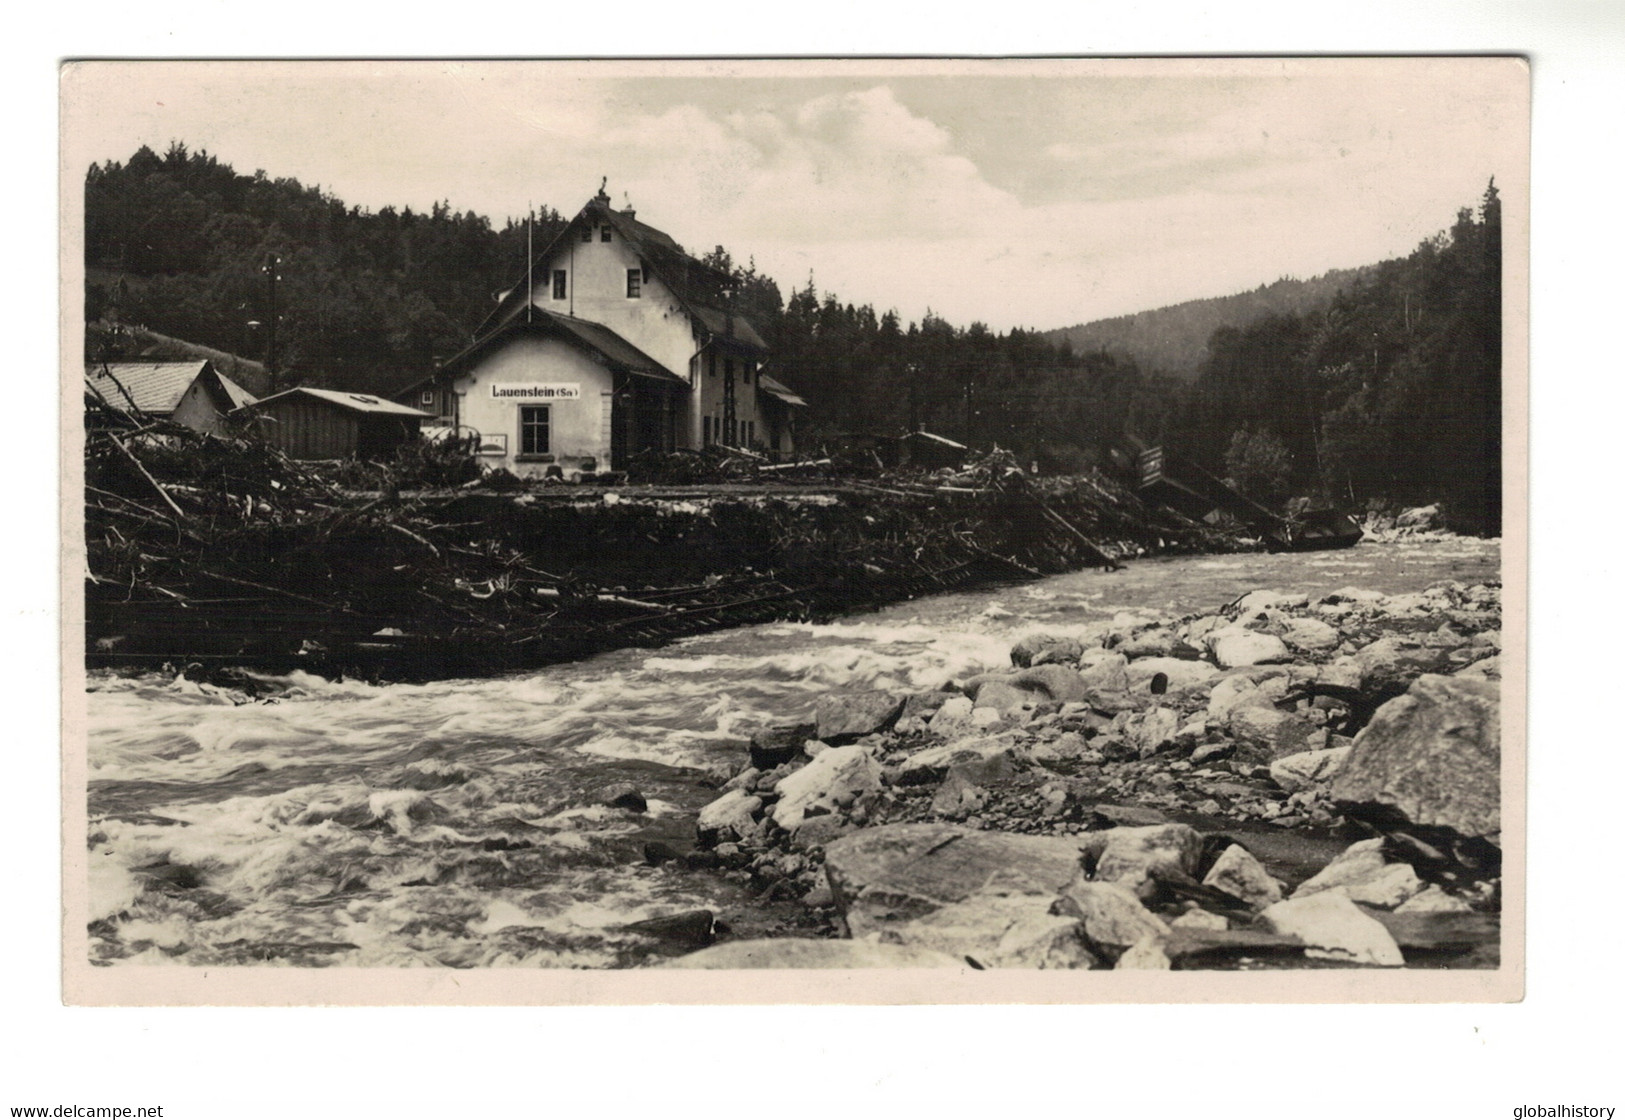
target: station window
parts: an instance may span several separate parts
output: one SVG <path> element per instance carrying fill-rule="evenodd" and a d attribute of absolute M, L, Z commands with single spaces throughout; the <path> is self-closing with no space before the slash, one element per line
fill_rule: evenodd
<path fill-rule="evenodd" d="M 585 225 L 582 229 L 581 234 L 581 241 L 584 243 L 590 243 L 593 235 L 593 227 L 589 225 Z"/>
<path fill-rule="evenodd" d="M 556 300 L 562 300 L 567 298 L 567 270 L 553 270 L 552 277 L 552 297 Z"/>
<path fill-rule="evenodd" d="M 709 415 L 702 417 L 702 444 L 706 446 L 710 445 L 712 441 L 711 417 Z"/>
<path fill-rule="evenodd" d="M 550 453 L 550 406 L 546 405 L 520 406 L 520 455 L 541 455 Z"/>
<path fill-rule="evenodd" d="M 609 243 L 612 239 L 611 227 L 606 225 L 601 228 L 601 233 L 600 240 L 604 243 Z"/>
<path fill-rule="evenodd" d="M 429 406 L 435 404 L 435 395 L 433 390 L 425 390 L 421 392 L 420 401 L 421 405 Z"/>
<path fill-rule="evenodd" d="M 626 292 L 627 298 L 640 298 L 642 282 L 642 269 L 635 268 L 626 270 Z"/>

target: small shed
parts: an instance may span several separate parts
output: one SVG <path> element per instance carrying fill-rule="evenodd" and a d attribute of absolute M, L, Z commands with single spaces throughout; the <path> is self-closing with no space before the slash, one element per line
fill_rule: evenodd
<path fill-rule="evenodd" d="M 263 436 L 292 458 L 309 460 L 351 458 L 377 459 L 390 456 L 402 445 L 419 439 L 422 421 L 430 418 L 427 413 L 368 394 L 299 387 L 266 398 L 246 407 Z"/>
<path fill-rule="evenodd" d="M 217 435 L 225 429 L 225 417 L 235 409 L 255 403 L 257 398 L 220 372 L 207 359 L 182 362 L 122 362 L 86 364 L 86 385 L 93 395 L 115 408 L 169 419 L 200 432 Z"/>
<path fill-rule="evenodd" d="M 797 443 L 798 413 L 804 414 L 809 407 L 807 402 L 786 385 L 765 373 L 759 373 L 757 378 L 759 394 L 759 410 L 763 419 L 762 441 L 771 453 L 781 457 L 793 457 L 799 450 Z"/>

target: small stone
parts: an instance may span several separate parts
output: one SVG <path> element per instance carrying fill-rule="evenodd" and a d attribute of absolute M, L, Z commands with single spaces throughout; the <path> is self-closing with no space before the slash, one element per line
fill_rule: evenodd
<path fill-rule="evenodd" d="M 971 711 L 969 723 L 971 727 L 980 730 L 986 730 L 1003 722 L 1005 717 L 1004 713 L 991 707 L 977 707 Z"/>
<path fill-rule="evenodd" d="M 986 792 L 959 774 L 951 770 L 939 786 L 931 802 L 932 813 L 951 819 L 961 819 L 982 809 L 986 801 Z"/>
<path fill-rule="evenodd" d="M 780 969 L 937 968 L 969 970 L 963 959 L 925 949 L 867 941 L 784 938 L 726 942 L 673 960 L 664 968 L 741 970 Z"/>
<path fill-rule="evenodd" d="M 1472 912 L 1473 908 L 1467 901 L 1445 891 L 1436 885 L 1430 885 L 1395 908 L 1394 912 L 1399 914 L 1420 913 L 1459 913 Z"/>
<path fill-rule="evenodd" d="M 592 796 L 596 803 L 615 808 L 621 808 L 637 813 L 644 813 L 647 809 L 647 801 L 643 793 L 630 783 L 622 782 L 603 787 Z"/>
<path fill-rule="evenodd" d="M 1185 929 L 1219 931 L 1229 930 L 1229 921 L 1223 916 L 1199 908 L 1195 908 L 1185 912 L 1168 924 L 1172 930 Z"/>
<path fill-rule="evenodd" d="M 1120 970 L 1169 970 L 1172 966 L 1170 959 L 1164 950 L 1165 938 L 1154 934 L 1147 934 L 1124 952 L 1118 959 L 1114 967 Z"/>

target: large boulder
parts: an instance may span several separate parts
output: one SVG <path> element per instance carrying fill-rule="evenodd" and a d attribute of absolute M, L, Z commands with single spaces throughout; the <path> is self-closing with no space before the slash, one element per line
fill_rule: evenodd
<path fill-rule="evenodd" d="M 802 756 L 804 743 L 816 737 L 817 725 L 807 723 L 778 725 L 758 730 L 752 736 L 749 749 L 752 766 L 764 772 Z"/>
<path fill-rule="evenodd" d="M 1273 670 L 1274 676 L 1256 679 L 1254 673 L 1238 673 L 1218 679 L 1210 690 L 1206 709 L 1209 720 L 1225 721 L 1233 710 L 1243 707 L 1263 707 L 1273 709 L 1276 702 L 1285 697 L 1290 685 L 1288 677 L 1278 670 Z"/>
<path fill-rule="evenodd" d="M 1215 888 L 1243 901 L 1256 909 L 1262 909 L 1280 901 L 1282 896 L 1280 884 L 1269 875 L 1261 863 L 1242 845 L 1232 844 L 1224 850 L 1202 881 L 1203 885 Z"/>
<path fill-rule="evenodd" d="M 1450 830 L 1464 837 L 1498 840 L 1500 829 L 1500 779 L 1499 688 L 1491 682 L 1426 674 L 1413 683 L 1407 693 L 1383 705 L 1359 735 L 1331 787 L 1331 795 L 1345 813 L 1383 825 L 1399 823 Z"/>
<path fill-rule="evenodd" d="M 663 967 L 690 969 L 842 969 L 875 968 L 968 968 L 964 960 L 923 948 L 866 941 L 779 938 L 727 942 L 667 962 Z"/>
<path fill-rule="evenodd" d="M 1266 763 L 1306 751 L 1316 728 L 1306 719 L 1294 713 L 1281 711 L 1273 707 L 1246 705 L 1235 708 L 1229 713 L 1228 729 L 1244 752 Z"/>
<path fill-rule="evenodd" d="M 1149 899 L 1156 893 L 1160 879 L 1189 882 L 1198 868 L 1202 849 L 1202 836 L 1189 826 L 1176 823 L 1139 827 L 1120 827 L 1084 834 L 1076 839 L 1087 864 L 1094 865 L 1091 877 L 1094 881 L 1118 883 L 1143 898 Z"/>
<path fill-rule="evenodd" d="M 896 782 L 901 785 L 919 785 L 938 780 L 957 764 L 974 763 L 997 763 L 1002 760 L 1013 768 L 1017 745 L 1012 734 L 958 739 L 918 751 L 904 759 L 896 771 Z"/>
<path fill-rule="evenodd" d="M 739 789 L 729 791 L 707 805 L 699 813 L 696 825 L 698 835 L 702 842 L 717 843 L 752 838 L 759 831 L 755 816 L 763 806 L 762 799 Z"/>
<path fill-rule="evenodd" d="M 888 729 L 895 721 L 902 710 L 903 698 L 889 692 L 878 690 L 853 690 L 827 693 L 818 700 L 814 712 L 818 739 L 833 745 Z"/>
<path fill-rule="evenodd" d="M 1169 931 L 1167 924 L 1146 908 L 1132 890 L 1117 883 L 1088 881 L 1080 878 L 1067 885 L 1057 909 L 1061 914 L 1080 919 L 1087 942 L 1101 955 L 1109 959 L 1115 959 L 1146 937 L 1164 937 Z"/>
<path fill-rule="evenodd" d="M 1175 657 L 1188 652 L 1191 657 L 1199 656 L 1199 652 L 1189 645 L 1173 630 L 1164 626 L 1157 626 L 1142 631 L 1115 644 L 1113 648 L 1131 661 L 1137 659 L 1153 657 Z"/>
<path fill-rule="evenodd" d="M 1308 947 L 1306 956 L 1389 967 L 1403 966 L 1404 960 L 1400 948 L 1384 925 L 1364 913 L 1342 891 L 1327 891 L 1304 898 L 1297 898 L 1277 903 L 1263 911 L 1259 918 L 1271 932 L 1299 937 Z"/>
<path fill-rule="evenodd" d="M 1355 652 L 1352 657 L 1361 672 L 1363 687 L 1392 695 L 1424 674 L 1444 672 L 1452 667 L 1447 650 L 1426 646 L 1418 640 L 1408 637 L 1389 635 L 1368 644 Z"/>
<path fill-rule="evenodd" d="M 1082 654 L 1082 646 L 1076 639 L 1044 633 L 1035 633 L 1024 636 L 1016 642 L 1009 653 L 1013 665 L 1023 668 L 1051 663 L 1075 663 Z"/>
<path fill-rule="evenodd" d="M 1310 651 L 1324 651 L 1334 649 L 1343 641 L 1340 632 L 1334 627 L 1319 619 L 1308 617 L 1295 617 L 1285 622 L 1283 637 L 1287 645 L 1295 649 Z"/>
<path fill-rule="evenodd" d="M 1388 863 L 1383 853 L 1384 841 L 1380 836 L 1354 843 L 1324 866 L 1320 871 L 1300 884 L 1294 891 L 1292 897 L 1299 898 L 1369 879 L 1381 873 Z"/>
<path fill-rule="evenodd" d="M 1082 922 L 1077 918 L 1050 914 L 1051 897 L 1043 894 L 977 895 L 937 910 L 918 919 L 887 929 L 881 936 L 883 942 L 906 945 L 969 959 L 984 967 L 1055 968 L 1092 968 L 1097 962 L 1085 944 Z"/>
<path fill-rule="evenodd" d="M 1086 688 L 1092 692 L 1114 693 L 1127 691 L 1129 686 L 1127 672 L 1128 660 L 1118 653 L 1103 653 L 1092 660 L 1086 658 L 1080 666 L 1080 675 Z"/>
<path fill-rule="evenodd" d="M 1075 670 L 1067 666 L 1058 664 L 1043 664 L 1018 673 L 1013 682 L 1016 687 L 1038 695 L 1044 700 L 1062 703 L 1083 701 L 1089 696 L 1089 689 L 1081 675 Z"/>
<path fill-rule="evenodd" d="M 1309 601 L 1306 594 L 1266 589 L 1251 591 L 1234 602 L 1233 606 L 1240 612 L 1245 613 L 1269 609 L 1291 609 L 1305 607 Z"/>
<path fill-rule="evenodd" d="M 975 696 L 975 708 L 995 711 L 1004 719 L 1023 717 L 1044 700 L 1038 692 L 1024 690 L 1012 681 L 992 680 L 980 683 Z M 972 719 L 973 726 L 976 721 L 973 714 Z"/>
<path fill-rule="evenodd" d="M 1124 723 L 1123 732 L 1127 740 L 1135 749 L 1140 758 L 1148 758 L 1172 742 L 1182 723 L 1178 714 L 1170 708 L 1155 707 L 1145 712 L 1133 715 Z"/>
<path fill-rule="evenodd" d="M 1238 627 L 1228 627 L 1213 631 L 1204 636 L 1204 641 L 1215 662 L 1222 668 L 1234 668 L 1290 661 L 1291 654 L 1284 642 L 1276 636 Z"/>
<path fill-rule="evenodd" d="M 1209 662 L 1171 657 L 1146 657 L 1129 662 L 1126 671 L 1129 690 L 1149 690 L 1158 676 L 1162 676 L 1166 692 L 1177 692 L 1207 684 L 1218 675 L 1219 670 Z"/>
<path fill-rule="evenodd" d="M 1035 895 L 1050 900 L 1077 875 L 1080 862 L 1078 844 L 1069 840 L 974 830 L 943 824 L 898 824 L 863 830 L 835 841 L 825 849 L 825 869 L 834 897 L 854 938 L 883 931 L 977 896 Z"/>
<path fill-rule="evenodd" d="M 974 701 L 968 696 L 961 695 L 950 697 L 931 717 L 928 725 L 930 731 L 946 739 L 950 739 L 969 730 L 972 726 L 971 718 L 974 707 Z"/>
<path fill-rule="evenodd" d="M 776 787 L 780 798 L 772 812 L 774 822 L 787 831 L 794 832 L 808 816 L 830 813 L 849 808 L 865 797 L 878 794 L 882 788 L 880 765 L 864 747 L 853 745 L 844 747 L 833 747 L 820 753 L 808 765 L 781 779 Z"/>

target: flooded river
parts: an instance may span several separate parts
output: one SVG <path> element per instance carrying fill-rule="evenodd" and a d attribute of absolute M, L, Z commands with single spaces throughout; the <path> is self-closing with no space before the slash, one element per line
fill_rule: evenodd
<path fill-rule="evenodd" d="M 763 724 L 805 716 L 823 691 L 852 685 L 916 691 L 1008 662 L 1008 647 L 1025 631 L 1077 632 L 1126 611 L 1209 612 L 1251 589 L 1267 587 L 1319 595 L 1349 585 L 1400 593 L 1452 578 L 1469 584 L 1500 577 L 1497 542 L 1437 538 L 1306 555 L 1247 555 L 1138 561 L 1118 573 L 1087 570 L 1019 585 L 932 597 L 830 623 L 756 626 L 502 678 L 377 686 L 294 675 L 273 703 L 169 678 L 93 676 L 88 699 L 92 958 L 106 963 L 622 967 L 646 962 L 650 942 L 619 931 L 627 923 L 686 910 L 712 909 L 741 933 L 790 929 L 797 911 L 753 901 L 743 883 L 720 873 L 645 859 L 651 846 L 689 847 L 695 814 L 741 761 L 749 733 Z M 629 781 L 648 799 L 643 813 L 593 803 L 596 790 Z"/>

